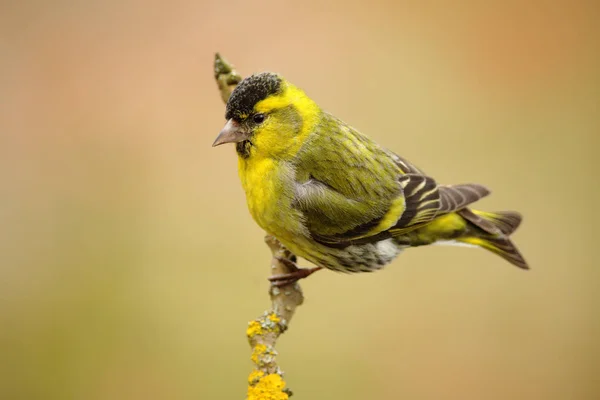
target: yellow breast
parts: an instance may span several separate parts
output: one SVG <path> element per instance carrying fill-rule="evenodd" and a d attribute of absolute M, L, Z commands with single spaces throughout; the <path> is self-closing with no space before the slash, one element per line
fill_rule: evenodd
<path fill-rule="evenodd" d="M 300 219 L 297 211 L 292 208 L 293 192 L 293 172 L 287 164 L 270 158 L 262 157 L 255 157 L 245 158 L 239 157 L 238 169 L 243 188 L 246 194 L 248 208 L 252 216 L 259 226 L 269 233 L 279 237 L 288 236 L 294 233 L 299 225 Z"/>

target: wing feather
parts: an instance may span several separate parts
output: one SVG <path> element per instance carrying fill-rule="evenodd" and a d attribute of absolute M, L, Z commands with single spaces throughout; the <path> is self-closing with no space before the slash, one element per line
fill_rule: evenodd
<path fill-rule="evenodd" d="M 398 236 L 415 229 L 428 223 L 439 216 L 460 210 L 490 193 L 484 186 L 476 184 L 446 185 L 442 186 L 437 184 L 434 179 L 423 175 L 413 174 L 405 174 L 398 179 L 403 187 L 406 200 L 406 210 L 394 227 L 390 229 L 393 235 Z"/>
<path fill-rule="evenodd" d="M 491 192 L 485 187 L 478 184 L 461 184 L 457 185 L 440 185 L 438 188 L 440 195 L 441 204 L 440 205 L 440 213 L 446 213 L 459 210 L 476 201 L 488 195 Z"/>

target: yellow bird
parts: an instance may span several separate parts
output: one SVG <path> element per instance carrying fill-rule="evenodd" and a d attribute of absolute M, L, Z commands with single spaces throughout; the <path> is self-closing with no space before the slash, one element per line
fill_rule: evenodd
<path fill-rule="evenodd" d="M 528 269 L 527 263 L 509 238 L 522 221 L 518 212 L 482 212 L 467 207 L 490 193 L 483 185 L 475 184 L 441 185 L 405 159 L 386 149 L 334 116 L 324 111 L 301 90 L 277 74 L 261 73 L 246 78 L 235 88 L 226 106 L 227 123 L 212 146 L 235 142 L 240 180 L 245 191 L 249 210 L 255 221 L 295 254 L 315 264 L 316 268 L 300 269 L 290 264 L 294 272 L 270 278 L 275 285 L 288 284 L 322 268 L 345 272 L 374 271 L 391 262 L 405 248 L 440 243 L 478 246 L 493 252 L 520 268 Z"/>

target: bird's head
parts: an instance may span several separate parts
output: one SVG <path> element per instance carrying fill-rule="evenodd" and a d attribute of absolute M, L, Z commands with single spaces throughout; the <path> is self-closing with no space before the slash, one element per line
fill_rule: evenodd
<path fill-rule="evenodd" d="M 225 116 L 227 123 L 214 142 L 213 146 L 229 143 L 236 143 L 236 149 L 241 158 L 247 158 L 254 154 L 258 154 L 267 157 L 284 159 L 295 154 L 320 117 L 320 109 L 305 93 L 278 75 L 273 73 L 266 72 L 253 75 L 243 80 L 233 91 L 227 103 Z"/>

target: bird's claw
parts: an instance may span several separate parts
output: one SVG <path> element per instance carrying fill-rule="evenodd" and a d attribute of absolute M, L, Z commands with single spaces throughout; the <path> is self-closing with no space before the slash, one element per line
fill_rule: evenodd
<path fill-rule="evenodd" d="M 274 258 L 286 266 L 290 272 L 294 272 L 298 270 L 303 269 L 299 267 L 298 266 L 295 261 L 284 257 L 282 257 L 277 256 Z"/>
<path fill-rule="evenodd" d="M 289 259 L 282 257 L 275 257 L 278 261 L 286 265 L 290 272 L 281 274 L 271 275 L 268 279 L 273 286 L 280 287 L 290 285 L 298 281 L 299 280 L 307 277 L 319 270 L 323 267 L 305 268 L 299 268 L 295 262 Z"/>

